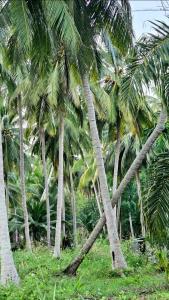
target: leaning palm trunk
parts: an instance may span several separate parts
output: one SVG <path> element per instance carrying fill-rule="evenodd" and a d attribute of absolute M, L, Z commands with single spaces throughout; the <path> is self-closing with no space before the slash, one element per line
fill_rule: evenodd
<path fill-rule="evenodd" d="M 76 202 L 75 195 L 74 186 L 72 173 L 71 166 L 70 168 L 70 172 L 69 170 L 70 175 L 70 179 L 71 191 L 71 200 L 72 208 L 73 224 L 73 242 L 75 248 L 77 245 L 77 227 L 76 212 Z"/>
<path fill-rule="evenodd" d="M 165 110 L 162 110 L 159 120 L 155 128 L 152 133 L 147 140 L 145 144 L 142 148 L 140 152 L 131 165 L 127 172 L 113 196 L 112 203 L 113 208 L 117 203 L 120 198 L 126 187 L 142 164 L 143 161 L 149 151 L 156 140 L 164 129 L 167 115 Z M 64 271 L 65 274 L 71 275 L 75 275 L 78 268 L 82 262 L 86 255 L 90 250 L 95 241 L 102 230 L 104 225 L 106 221 L 105 214 L 103 214 L 96 225 L 89 237 L 83 246 L 79 254 L 73 261 Z"/>
<path fill-rule="evenodd" d="M 58 176 L 58 187 L 57 206 L 57 214 L 56 225 L 55 238 L 54 257 L 60 258 L 61 250 L 61 222 L 62 214 L 63 196 L 63 155 L 64 137 L 64 119 L 62 115 L 60 119 L 59 138 L 59 157 Z"/>
<path fill-rule="evenodd" d="M 5 200 L 5 187 L 3 169 L 3 159 L 2 148 L 2 144 L 1 127 L 0 129 L 0 193 L 1 197 L 0 204 L 0 249 L 1 269 L 1 284 L 6 285 L 8 281 L 11 281 L 18 285 L 19 281 L 19 277 L 16 270 L 13 259 L 9 235 L 8 223 L 7 214 L 7 210 Z"/>
<path fill-rule="evenodd" d="M 117 260 L 120 258 L 115 251 L 116 247 L 115 245 L 118 244 L 118 237 L 115 230 L 116 226 L 116 222 L 114 221 L 113 210 L 111 204 L 110 197 L 108 189 L 107 181 L 102 153 L 101 145 L 99 137 L 96 123 L 95 112 L 93 102 L 93 97 L 90 88 L 87 74 L 85 74 L 82 79 L 83 79 L 83 85 L 85 97 L 87 102 L 88 112 L 88 116 L 90 127 L 92 143 L 96 158 L 96 163 L 98 172 L 101 191 L 101 195 L 103 203 L 106 220 L 108 235 L 110 246 L 110 253 L 112 261 L 112 268 L 116 267 L 116 264 L 121 266 L 121 268 L 126 268 L 126 263 L 122 264 L 122 262 Z"/>
<path fill-rule="evenodd" d="M 139 201 L 140 211 L 140 216 L 141 230 L 142 236 L 145 237 L 145 228 L 144 224 L 143 209 L 142 201 L 141 188 L 141 182 L 140 180 L 139 169 L 136 173 L 135 178 L 136 176 L 136 180 L 137 192 Z"/>
<path fill-rule="evenodd" d="M 113 215 L 114 229 L 114 233 L 113 237 L 115 237 L 114 241 L 113 242 L 113 247 L 115 255 L 115 261 L 114 263 L 115 267 L 119 269 L 128 267 L 122 252 L 119 238 L 118 233 L 118 229 L 116 213 L 116 207 L 117 209 L 116 205 L 113 209 Z M 119 165 L 120 149 L 120 121 L 118 117 L 117 122 L 117 139 L 115 147 L 115 155 L 114 164 L 113 183 L 113 194 L 115 193 L 117 188 L 118 172 Z"/>
<path fill-rule="evenodd" d="M 22 112 L 21 97 L 18 97 L 18 102 L 19 120 L 19 126 L 20 144 L 20 185 L 21 189 L 22 205 L 24 217 L 24 227 L 25 231 L 26 247 L 27 250 L 31 251 L 31 243 L 29 231 L 28 213 L 27 209 L 26 198 L 25 184 L 24 163 L 24 157 L 23 138 L 23 131 L 22 116 Z"/>
<path fill-rule="evenodd" d="M 46 163 L 45 150 L 45 136 L 44 129 L 42 128 L 40 128 L 40 137 L 41 143 L 42 157 L 43 169 L 45 184 L 46 207 L 47 223 L 47 244 L 49 249 L 51 245 L 50 236 L 50 208 L 49 197 L 48 182 L 47 167 Z"/>

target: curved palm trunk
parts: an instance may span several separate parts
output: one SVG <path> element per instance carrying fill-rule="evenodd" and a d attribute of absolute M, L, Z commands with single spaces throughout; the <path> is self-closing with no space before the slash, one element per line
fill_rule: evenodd
<path fill-rule="evenodd" d="M 19 120 L 19 126 L 20 144 L 20 184 L 22 201 L 22 205 L 24 217 L 24 227 L 25 231 L 26 247 L 27 250 L 31 251 L 31 243 L 29 231 L 28 213 L 27 209 L 26 200 L 25 181 L 24 166 L 24 157 L 23 138 L 23 133 L 22 114 L 22 110 L 21 101 L 21 97 L 18 97 L 18 102 Z"/>
<path fill-rule="evenodd" d="M 8 281 L 11 281 L 18 285 L 19 281 L 19 277 L 16 270 L 13 259 L 11 248 L 8 225 L 7 212 L 7 210 L 5 200 L 5 187 L 3 169 L 3 161 L 2 146 L 1 127 L 0 130 L 0 193 L 1 197 L 0 202 L 0 248 L 1 268 L 1 284 L 6 285 Z"/>
<path fill-rule="evenodd" d="M 142 236 L 145 237 L 145 228 L 144 224 L 143 209 L 142 200 L 141 187 L 141 183 L 139 173 L 139 169 L 136 173 L 135 178 L 136 176 L 136 180 L 137 192 L 139 201 L 140 209 L 140 216 L 141 230 Z"/>
<path fill-rule="evenodd" d="M 44 129 L 42 128 L 40 128 L 40 135 L 41 145 L 42 155 L 43 169 L 45 184 L 45 195 L 46 205 L 47 223 L 47 241 L 48 247 L 49 249 L 51 245 L 50 234 L 50 207 L 49 198 L 48 181 L 47 168 L 45 154 L 45 136 Z"/>
<path fill-rule="evenodd" d="M 57 206 L 57 214 L 56 225 L 55 238 L 54 257 L 60 258 L 61 250 L 61 223 L 62 213 L 63 195 L 63 156 L 64 138 L 64 119 L 62 115 L 60 119 L 59 138 L 59 157 L 58 176 L 58 187 Z"/>
<path fill-rule="evenodd" d="M 144 159 L 154 143 L 164 129 L 165 127 L 166 118 L 167 118 L 166 110 L 162 110 L 160 117 L 156 126 L 152 133 L 147 140 L 140 152 L 131 165 L 127 172 L 113 196 L 112 202 L 111 202 L 113 207 L 115 206 L 120 198 L 126 187 L 133 177 L 138 169 L 139 169 Z M 83 246 L 78 256 L 69 265 L 64 271 L 65 274 L 71 275 L 75 275 L 78 268 L 87 254 L 90 250 L 98 236 L 102 230 L 104 225 L 106 221 L 105 214 L 103 214 L 96 225 L 89 237 Z"/>
<path fill-rule="evenodd" d="M 115 256 L 115 260 L 114 262 L 115 268 L 120 269 L 128 267 L 122 252 L 119 238 L 118 233 L 118 229 L 116 213 L 117 211 L 117 207 L 116 205 L 113 209 L 113 215 L 114 229 L 114 233 L 113 237 L 115 237 L 114 242 L 113 240 L 113 245 Z M 115 155 L 114 164 L 113 183 L 113 194 L 116 192 L 118 179 L 119 157 L 120 159 L 120 120 L 118 116 L 117 123 L 117 139 L 115 147 Z"/>
<path fill-rule="evenodd" d="M 72 207 L 73 223 L 73 239 L 74 247 L 78 246 L 77 245 L 77 227 L 76 212 L 76 202 L 74 188 L 73 178 L 71 169 L 71 167 L 69 172 L 70 174 L 71 193 L 71 201 Z"/>
<path fill-rule="evenodd" d="M 95 112 L 93 102 L 93 97 L 90 88 L 87 74 L 85 74 L 82 79 L 83 81 L 83 86 L 85 97 L 87 101 L 88 113 L 89 122 L 90 126 L 91 136 L 93 147 L 95 153 L 96 159 L 96 163 L 98 171 L 100 185 L 101 191 L 101 195 L 103 203 L 106 220 L 107 228 L 108 232 L 108 236 L 110 244 L 110 251 L 112 262 L 112 267 L 114 270 L 115 264 L 116 261 L 117 263 L 118 257 L 116 254 L 115 249 L 116 249 L 115 245 L 118 244 L 118 239 L 117 241 L 118 235 L 117 237 L 115 229 L 116 227 L 116 223 L 114 219 L 112 206 L 111 205 L 110 197 L 108 189 L 107 181 L 102 153 L 101 145 L 99 137 L 96 123 Z M 126 267 L 125 263 L 123 266 L 119 261 L 118 264 L 120 264 L 122 268 Z"/>

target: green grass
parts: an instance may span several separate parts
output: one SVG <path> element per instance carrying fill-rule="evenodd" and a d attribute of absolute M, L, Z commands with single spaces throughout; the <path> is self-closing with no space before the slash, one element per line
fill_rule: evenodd
<path fill-rule="evenodd" d="M 75 251 L 70 250 L 64 251 L 60 260 L 54 259 L 48 250 L 44 248 L 40 248 L 34 249 L 33 254 L 23 251 L 17 251 L 15 254 L 15 260 L 21 279 L 21 283 L 19 287 L 10 285 L 6 288 L 0 288 L 0 300 L 70 300 L 86 300 L 103 299 L 101 300 L 122 299 L 124 300 L 129 299 L 169 299 L 169 292 L 167 292 L 167 286 L 164 273 L 158 273 L 153 265 L 147 263 L 147 259 L 142 256 L 134 256 L 125 245 L 124 250 L 128 263 L 129 268 L 125 273 L 123 277 L 121 277 L 111 271 L 108 245 L 102 242 L 98 242 L 94 247 L 91 252 L 86 258 L 80 268 L 76 277 L 59 276 L 58 274 L 71 260 L 76 254 Z"/>

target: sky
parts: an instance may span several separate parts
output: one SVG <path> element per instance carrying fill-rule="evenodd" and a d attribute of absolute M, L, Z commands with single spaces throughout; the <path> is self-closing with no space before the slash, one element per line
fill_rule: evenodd
<path fill-rule="evenodd" d="M 134 29 L 136 38 L 139 38 L 143 33 L 152 32 L 152 25 L 149 21 L 149 20 L 153 21 L 158 20 L 166 21 L 167 19 L 166 14 L 169 14 L 169 10 L 168 12 L 162 11 L 136 11 L 139 10 L 155 10 L 162 9 L 162 1 L 157 0 L 130 0 L 131 8 L 132 8 L 133 22 Z M 163 1 L 163 3 L 166 7 L 167 1 Z M 168 2 L 168 10 L 169 8 L 169 0 Z"/>

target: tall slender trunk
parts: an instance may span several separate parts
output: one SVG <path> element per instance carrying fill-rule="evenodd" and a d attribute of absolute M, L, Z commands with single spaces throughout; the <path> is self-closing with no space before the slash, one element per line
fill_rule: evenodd
<path fill-rule="evenodd" d="M 161 113 L 157 124 L 151 135 L 150 135 L 140 152 L 131 165 L 112 198 L 112 202 L 111 202 L 113 207 L 115 206 L 120 198 L 126 187 L 142 164 L 143 161 L 147 154 L 151 148 L 155 141 L 159 136 L 161 134 L 165 127 L 166 118 L 167 118 L 166 110 L 163 109 Z M 65 274 L 71 275 L 75 275 L 78 268 L 87 254 L 90 250 L 101 231 L 106 221 L 105 214 L 103 214 L 96 225 L 89 237 L 83 246 L 79 254 L 68 266 L 64 271 Z"/>
<path fill-rule="evenodd" d="M 24 217 L 24 227 L 25 231 L 26 247 L 27 250 L 31 251 L 31 243 L 29 231 L 28 213 L 27 208 L 26 200 L 25 181 L 25 176 L 24 159 L 24 155 L 23 136 L 23 131 L 22 116 L 22 112 L 21 97 L 18 97 L 18 102 L 19 120 L 19 126 L 20 144 L 20 184 L 22 201 L 22 205 Z"/>
<path fill-rule="evenodd" d="M 16 227 L 15 234 L 15 243 L 18 244 L 19 242 L 19 235 L 18 230 Z M 17 215 L 16 211 L 16 207 L 15 206 L 14 211 L 15 219 Z"/>
<path fill-rule="evenodd" d="M 50 208 L 49 197 L 48 180 L 47 169 L 45 153 L 45 133 L 43 128 L 41 126 L 40 131 L 40 137 L 41 145 L 42 157 L 43 169 L 45 185 L 45 194 L 46 206 L 47 224 L 47 243 L 49 249 L 51 245 L 50 234 Z"/>
<path fill-rule="evenodd" d="M 116 215 L 117 211 L 117 207 L 116 205 L 113 209 L 113 214 L 114 232 L 114 236 L 115 238 L 113 242 L 113 246 L 115 255 L 115 267 L 118 268 L 126 268 L 127 266 L 127 264 L 124 257 L 122 252 L 119 238 L 118 234 L 117 219 Z M 117 126 L 116 124 L 117 132 L 117 139 L 115 147 L 114 169 L 113 176 L 113 194 L 115 193 L 117 189 L 118 175 L 119 162 L 120 152 L 120 119 L 118 115 L 117 122 Z"/>
<path fill-rule="evenodd" d="M 94 192 L 95 196 L 98 209 L 100 217 L 101 217 L 103 212 L 100 204 L 99 197 L 97 191 L 96 186 L 94 182 L 95 181 L 92 181 L 93 185 Z"/>
<path fill-rule="evenodd" d="M 77 227 L 76 212 L 76 202 L 75 195 L 74 186 L 72 173 L 71 166 L 69 169 L 70 177 L 71 193 L 71 201 L 72 207 L 73 223 L 73 239 L 74 247 L 78 246 L 77 245 Z"/>
<path fill-rule="evenodd" d="M 101 206 L 101 195 L 98 194 L 96 186 L 94 182 L 95 181 L 92 181 L 93 185 L 93 187 L 95 195 L 98 208 L 100 217 L 102 216 L 103 212 L 103 210 Z M 104 225 L 103 229 L 104 235 L 106 232 L 106 228 Z M 98 182 L 98 189 L 99 187 L 99 180 Z"/>
<path fill-rule="evenodd" d="M 114 166 L 113 181 L 113 195 L 116 190 L 117 188 L 118 170 L 119 166 L 120 150 L 120 124 L 118 119 L 117 121 L 117 140 L 115 150 L 115 162 Z M 118 231 L 120 219 L 121 202 L 121 196 L 117 204 L 116 209 L 116 221 L 117 231 Z"/>
<path fill-rule="evenodd" d="M 143 208 L 142 200 L 141 187 L 141 182 L 140 180 L 139 169 L 136 173 L 135 177 L 136 179 L 137 192 L 139 201 L 140 211 L 140 216 L 141 230 L 142 236 L 145 237 L 145 228 L 144 223 Z"/>
<path fill-rule="evenodd" d="M 50 174 L 49 174 L 47 182 L 48 186 L 48 188 L 52 177 L 53 171 L 54 169 L 52 164 L 50 171 Z M 41 203 L 44 199 L 46 194 L 46 190 L 44 187 L 44 190 L 40 199 L 40 201 Z"/>
<path fill-rule="evenodd" d="M 134 234 L 133 224 L 131 214 L 129 211 L 129 218 L 130 230 L 132 239 L 134 239 L 135 235 L 134 237 Z"/>
<path fill-rule="evenodd" d="M 64 239 L 66 235 L 65 220 L 65 200 L 63 196 L 62 209 L 62 218 L 61 225 L 61 229 L 62 235 L 61 233 L 62 239 L 63 240 Z"/>
<path fill-rule="evenodd" d="M 62 213 L 63 195 L 63 160 L 64 134 L 64 119 L 62 115 L 60 119 L 59 138 L 59 157 L 58 176 L 58 187 L 57 206 L 57 213 L 55 237 L 54 258 L 55 257 L 60 258 L 61 252 L 61 221 Z"/>
<path fill-rule="evenodd" d="M 11 281 L 18 285 L 19 281 L 19 277 L 14 264 L 10 241 L 9 232 L 8 226 L 7 211 L 5 200 L 5 187 L 3 169 L 3 160 L 2 145 L 1 126 L 0 128 L 0 193 L 1 197 L 0 204 L 0 250 L 1 270 L 1 284 L 6 285 L 8 281 Z"/>
<path fill-rule="evenodd" d="M 116 264 L 121 266 L 121 268 L 126 268 L 126 263 L 122 264 L 122 262 L 117 260 L 121 257 L 117 256 L 116 250 L 115 252 L 116 246 L 114 245 L 118 244 L 118 237 L 116 234 L 115 230 L 116 224 L 114 220 L 113 211 L 111 204 L 110 197 L 108 189 L 107 181 L 102 153 L 101 145 L 99 137 L 96 123 L 95 112 L 93 102 L 93 97 L 89 84 L 87 72 L 83 77 L 82 79 L 84 92 L 87 103 L 88 111 L 88 116 L 90 127 L 92 143 L 96 158 L 96 163 L 98 172 L 101 191 L 102 200 L 103 202 L 104 210 L 106 217 L 106 221 L 108 233 L 108 236 L 110 244 L 110 251 L 112 262 L 112 268 L 116 267 Z"/>

